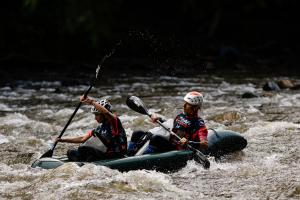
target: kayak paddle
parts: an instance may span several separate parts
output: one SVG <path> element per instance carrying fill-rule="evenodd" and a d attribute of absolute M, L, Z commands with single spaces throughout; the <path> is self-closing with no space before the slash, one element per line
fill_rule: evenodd
<path fill-rule="evenodd" d="M 96 82 L 96 81 L 98 78 L 99 72 L 101 67 L 106 59 L 113 55 L 115 51 L 115 47 L 109 54 L 105 55 L 98 66 L 96 70 L 96 75 L 91 81 L 90 85 L 86 91 L 84 93 L 84 97 L 86 97 Z M 65 126 L 58 137 L 59 138 L 61 138 L 67 128 L 80 107 L 82 103 L 83 102 L 79 102 L 76 108 Z M 52 157 L 53 153 L 54 150 L 58 142 L 56 141 L 47 152 L 43 154 L 40 158 L 48 157 Z M 116 45 L 120 45 L 120 41 L 119 43 Z"/>
<path fill-rule="evenodd" d="M 58 137 L 59 138 L 61 138 L 67 128 L 71 122 L 73 118 L 77 112 L 80 107 L 82 103 L 83 102 L 79 102 L 76 108 L 66 124 Z M 48 157 L 52 157 L 53 153 L 54 150 L 58 142 L 56 141 L 47 152 L 43 154 L 40 158 Z M 98 74 L 100 70 L 100 66 L 99 64 L 96 70 L 96 78 L 92 82 L 88 88 L 84 93 L 84 97 L 86 97 L 87 96 L 89 92 L 92 88 L 98 76 Z"/>
<path fill-rule="evenodd" d="M 127 97 L 126 103 L 128 106 L 128 107 L 137 112 L 141 114 L 149 116 L 151 119 L 151 115 L 145 105 L 143 101 L 139 98 L 135 96 L 129 96 L 131 97 Z M 190 150 L 194 153 L 194 160 L 199 163 L 206 169 L 207 169 L 210 167 L 210 163 L 206 156 L 200 151 L 197 149 L 188 144 L 187 147 Z M 168 128 L 158 120 L 156 122 L 163 128 L 171 134 L 178 138 L 180 140 L 181 138 L 175 133 Z"/>

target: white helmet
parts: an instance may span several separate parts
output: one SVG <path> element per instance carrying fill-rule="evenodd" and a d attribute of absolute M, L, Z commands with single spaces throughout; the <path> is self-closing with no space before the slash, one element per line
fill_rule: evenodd
<path fill-rule="evenodd" d="M 187 93 L 184 98 L 184 102 L 185 101 L 190 104 L 193 105 L 197 105 L 201 107 L 203 102 L 203 95 L 201 93 L 194 91 Z"/>
<path fill-rule="evenodd" d="M 102 99 L 104 100 L 96 101 L 96 102 L 107 109 L 110 113 L 111 111 L 112 106 L 111 105 L 106 99 Z M 92 113 L 95 114 L 99 114 L 100 112 L 94 107 L 92 107 L 91 110 Z"/>

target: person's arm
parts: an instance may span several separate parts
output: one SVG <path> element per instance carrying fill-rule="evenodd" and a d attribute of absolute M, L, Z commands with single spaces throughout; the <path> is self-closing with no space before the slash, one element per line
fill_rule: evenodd
<path fill-rule="evenodd" d="M 91 134 L 89 133 L 86 134 L 81 136 L 75 137 L 68 137 L 56 138 L 56 140 L 54 140 L 58 142 L 73 143 L 82 143 L 84 142 L 91 137 Z"/>
<path fill-rule="evenodd" d="M 180 138 L 181 138 L 179 142 L 181 146 L 185 146 L 188 142 L 188 141 L 185 137 L 185 132 L 181 130 L 177 130 L 176 133 Z"/>
<path fill-rule="evenodd" d="M 154 124 L 155 123 L 158 121 L 162 123 L 166 121 L 166 120 L 162 118 L 157 116 L 157 114 L 153 113 L 155 114 L 151 114 L 151 120 Z"/>
<path fill-rule="evenodd" d="M 105 115 L 105 116 L 109 121 L 114 122 L 116 119 L 114 114 L 109 111 L 104 107 L 99 104 L 94 100 L 90 100 L 92 101 L 91 105 L 92 105 L 100 112 Z"/>
<path fill-rule="evenodd" d="M 207 127 L 204 127 L 200 128 L 197 132 L 197 134 L 199 138 L 200 143 L 199 141 L 200 148 L 205 149 L 209 148 L 208 147 L 208 143 L 207 136 L 208 132 L 206 128 Z M 179 142 L 181 146 L 185 146 L 188 142 L 188 141 L 184 136 L 184 132 L 183 132 L 179 130 L 178 129 L 177 134 L 180 138 L 181 137 L 180 141 Z M 183 136 L 180 136 L 181 135 Z"/>
<path fill-rule="evenodd" d="M 109 121 L 113 121 L 112 122 L 116 120 L 114 115 L 104 107 L 99 104 L 94 100 L 89 98 L 89 97 L 84 98 L 84 96 L 81 96 L 80 99 L 81 102 L 86 104 L 94 106 L 100 113 L 104 114 L 107 119 L 109 119 Z"/>
<path fill-rule="evenodd" d="M 204 126 L 202 127 L 201 127 L 197 130 L 197 134 L 199 138 L 200 142 L 200 148 L 207 149 L 208 147 L 208 142 L 207 138 L 208 132 L 207 128 Z"/>
<path fill-rule="evenodd" d="M 109 111 L 104 107 L 102 106 L 94 100 L 87 97 L 85 99 L 84 96 L 81 96 L 80 101 L 89 105 L 90 105 L 94 106 L 97 110 L 107 118 L 111 125 L 113 129 L 113 133 L 114 135 L 118 135 L 118 121 L 116 115 L 115 115 Z"/>

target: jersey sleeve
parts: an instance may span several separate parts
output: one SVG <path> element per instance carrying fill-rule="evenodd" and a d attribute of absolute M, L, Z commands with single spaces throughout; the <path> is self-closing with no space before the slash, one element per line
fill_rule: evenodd
<path fill-rule="evenodd" d="M 115 136 L 119 135 L 119 122 L 118 118 L 116 114 L 114 114 L 114 118 L 115 119 L 111 120 L 112 130 L 112 135 Z"/>
<path fill-rule="evenodd" d="M 89 137 L 93 136 L 93 131 L 95 130 L 91 130 L 87 131 L 86 135 L 90 136 Z"/>
<path fill-rule="evenodd" d="M 207 140 L 208 131 L 206 127 L 203 119 L 199 119 L 197 123 L 198 123 L 198 127 L 199 127 L 196 132 L 197 136 L 198 136 L 200 141 L 203 140 Z"/>

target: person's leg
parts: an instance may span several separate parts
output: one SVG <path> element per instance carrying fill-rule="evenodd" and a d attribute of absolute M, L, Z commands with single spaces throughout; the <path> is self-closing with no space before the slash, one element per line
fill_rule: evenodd
<path fill-rule="evenodd" d="M 164 152 L 172 150 L 174 150 L 174 148 L 168 140 L 161 136 L 157 135 L 153 135 L 150 140 L 150 142 L 147 148 L 144 152 L 143 154 L 146 154 L 160 152 Z"/>
<path fill-rule="evenodd" d="M 127 154 L 128 156 L 132 156 L 144 145 L 147 140 L 151 137 L 152 133 L 143 131 L 136 131 L 132 134 L 130 142 L 128 143 Z"/>
<path fill-rule="evenodd" d="M 80 146 L 78 149 L 79 154 L 81 158 L 81 161 L 85 161 L 90 162 L 98 160 L 105 159 L 105 157 L 104 153 L 92 147 L 84 146 Z"/>
<path fill-rule="evenodd" d="M 147 132 L 139 130 L 140 131 L 135 131 L 132 133 L 131 140 L 133 142 L 137 142 L 143 138 L 147 133 Z"/>
<path fill-rule="evenodd" d="M 78 150 L 76 149 L 69 149 L 67 152 L 67 156 L 70 161 L 81 161 L 81 159 L 82 159 Z"/>

